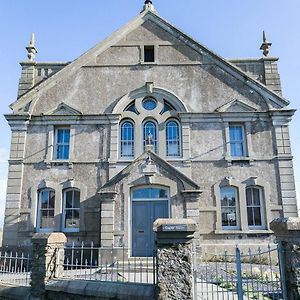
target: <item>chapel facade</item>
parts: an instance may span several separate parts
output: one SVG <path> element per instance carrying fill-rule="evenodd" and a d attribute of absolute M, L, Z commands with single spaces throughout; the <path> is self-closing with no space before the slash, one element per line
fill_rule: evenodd
<path fill-rule="evenodd" d="M 30 246 L 33 233 L 60 231 L 65 233 L 69 242 L 92 242 L 101 247 L 129 247 L 131 256 L 150 256 L 154 247 L 152 227 L 153 221 L 158 218 L 191 218 L 197 222 L 196 242 L 211 247 L 240 244 L 251 245 L 271 242 L 274 238 L 268 224 L 275 218 L 298 216 L 289 133 L 289 123 L 295 111 L 287 107 L 289 102 L 282 96 L 276 58 L 269 56 L 270 43 L 264 38 L 261 48 L 265 54 L 262 58 L 226 60 L 197 42 L 159 16 L 150 0 L 146 1 L 142 12 L 133 20 L 77 59 L 71 62 L 35 62 L 36 49 L 33 36 L 27 48 L 28 60 L 21 63 L 22 68 L 17 100 L 11 104 L 12 113 L 5 116 L 12 130 L 6 203 L 3 245 L 11 246 Z"/>

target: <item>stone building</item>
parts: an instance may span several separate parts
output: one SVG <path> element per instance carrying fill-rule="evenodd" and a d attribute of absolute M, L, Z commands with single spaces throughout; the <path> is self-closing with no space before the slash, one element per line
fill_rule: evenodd
<path fill-rule="evenodd" d="M 28 60 L 21 63 L 22 70 L 18 92 L 18 99 L 10 106 L 13 112 L 5 116 L 12 130 L 4 231 L 4 245 L 29 245 L 34 232 L 63 231 L 70 241 L 92 241 L 97 245 L 118 247 L 124 245 L 132 248 L 131 255 L 136 256 L 150 255 L 153 247 L 152 223 L 157 217 L 190 218 L 198 223 L 197 241 L 202 245 L 247 244 L 260 244 L 271 240 L 273 234 L 268 225 L 273 218 L 297 216 L 296 198 L 288 127 L 295 110 L 287 108 L 289 102 L 282 96 L 276 58 L 268 56 L 271 44 L 264 38 L 261 48 L 264 54 L 263 58 L 226 60 L 203 46 L 159 16 L 150 0 L 146 1 L 142 12 L 132 21 L 72 62 L 35 62 L 36 49 L 33 35 L 28 48 Z"/>

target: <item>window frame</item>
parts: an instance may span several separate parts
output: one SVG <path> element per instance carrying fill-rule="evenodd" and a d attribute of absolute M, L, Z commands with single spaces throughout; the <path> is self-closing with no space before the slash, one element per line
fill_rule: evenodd
<path fill-rule="evenodd" d="M 229 185 L 225 186 L 221 186 L 219 191 L 220 193 L 220 204 L 221 224 L 221 229 L 224 230 L 241 230 L 240 213 L 240 206 L 239 195 L 239 191 L 238 187 Z M 222 208 L 228 207 L 232 207 L 230 206 L 222 206 L 222 189 L 224 189 L 225 188 L 230 188 L 234 190 L 235 192 L 235 209 L 236 221 L 236 225 L 234 226 L 226 225 L 228 226 L 223 226 L 222 212 Z"/>
<path fill-rule="evenodd" d="M 146 124 L 151 122 L 152 123 L 155 125 L 155 134 L 156 139 L 152 139 L 156 142 L 151 144 L 153 145 L 153 149 L 154 153 L 158 154 L 159 152 L 159 131 L 158 124 L 156 120 L 151 118 L 152 119 L 147 119 L 143 121 L 142 126 L 142 142 L 143 152 L 145 152 L 147 144 L 147 135 L 145 135 L 145 126 Z"/>
<path fill-rule="evenodd" d="M 56 196 L 57 198 L 56 192 L 54 189 L 50 188 L 46 187 L 48 188 L 45 188 L 38 190 L 38 197 L 37 210 L 36 231 L 39 232 L 53 232 L 55 229 L 56 223 L 55 225 L 56 205 Z M 42 200 L 41 202 L 42 193 L 45 193 L 43 192 L 48 192 L 50 196 L 50 192 L 53 192 L 54 194 L 54 206 L 52 210 L 53 210 L 53 227 L 47 227 L 41 228 L 41 218 L 42 206 L 41 208 Z M 49 195 L 48 198 L 48 204 L 50 200 L 50 199 Z M 47 209 L 42 209 L 45 210 L 49 210 L 49 208 Z"/>
<path fill-rule="evenodd" d="M 247 157 L 248 154 L 246 137 L 245 124 L 241 123 L 237 123 L 231 122 L 229 124 L 229 151 L 230 157 L 234 159 L 243 158 Z M 232 142 L 231 135 L 231 129 L 233 129 L 234 128 L 241 128 L 242 140 L 233 140 Z M 237 144 L 242 146 L 242 155 L 233 155 L 233 147 L 236 146 L 232 144 Z"/>
<path fill-rule="evenodd" d="M 165 124 L 165 144 L 166 150 L 165 148 L 166 157 L 169 158 L 180 158 L 182 155 L 182 143 L 181 130 L 181 126 L 179 121 L 175 119 L 168 119 Z M 176 155 L 172 155 L 168 154 L 168 143 L 169 145 L 168 136 L 168 124 L 170 123 L 173 122 L 177 125 L 178 135 L 177 141 L 178 151 Z"/>
<path fill-rule="evenodd" d="M 246 202 L 246 206 L 247 224 L 249 229 L 252 230 L 262 230 L 266 229 L 266 225 L 265 206 L 265 202 L 264 191 L 262 187 L 258 186 L 247 186 L 245 190 L 246 196 L 245 194 Z M 259 204 L 260 212 L 261 225 L 249 225 L 248 212 L 248 207 L 251 207 L 252 209 L 252 215 L 253 213 L 253 208 L 258 207 L 256 204 L 256 206 L 252 205 L 248 205 L 247 196 L 247 190 L 250 189 L 252 190 L 251 194 L 252 196 L 252 202 L 253 204 L 253 189 L 257 189 L 258 190 L 259 198 L 260 206 Z"/>
<path fill-rule="evenodd" d="M 155 45 L 144 45 L 143 48 L 143 63 L 147 64 L 151 64 L 152 62 L 152 64 L 156 62 L 156 49 Z M 153 49 L 153 60 L 149 61 L 150 60 L 146 60 L 146 51 L 150 50 L 150 47 L 152 51 Z M 147 48 L 149 49 L 146 49 Z"/>
<path fill-rule="evenodd" d="M 63 161 L 69 161 L 70 159 L 70 155 L 71 137 L 71 130 L 70 126 L 56 126 L 58 127 L 54 127 L 54 141 L 53 154 L 53 158 L 54 160 Z M 58 141 L 58 131 L 61 130 L 68 130 L 69 132 L 69 140 L 68 144 L 66 143 L 59 144 Z M 59 146 L 66 147 L 64 146 L 68 146 L 68 158 L 59 158 L 58 155 L 58 148 Z"/>
<path fill-rule="evenodd" d="M 80 230 L 80 213 L 81 193 L 80 189 L 76 188 L 67 188 L 62 191 L 63 196 L 62 198 L 63 202 L 62 209 L 62 231 L 65 232 L 79 232 Z M 79 218 L 79 222 L 78 227 L 69 228 L 65 226 L 66 216 L 66 211 L 69 210 L 78 210 Z M 74 203 L 74 199 L 75 191 L 79 192 L 79 207 L 77 208 L 66 208 L 66 200 L 67 194 L 68 192 L 72 192 L 72 204 Z"/>
<path fill-rule="evenodd" d="M 119 153 L 119 157 L 122 159 L 133 159 L 135 156 L 135 125 L 134 121 L 133 121 L 129 119 L 125 119 L 121 121 L 119 127 L 120 132 L 119 135 L 119 149 L 120 149 Z M 133 139 L 130 141 L 133 143 L 132 146 L 132 155 L 130 156 L 126 156 L 122 155 L 123 144 L 122 136 L 123 132 L 122 128 L 125 123 L 127 123 L 127 122 L 132 125 L 132 131 Z"/>

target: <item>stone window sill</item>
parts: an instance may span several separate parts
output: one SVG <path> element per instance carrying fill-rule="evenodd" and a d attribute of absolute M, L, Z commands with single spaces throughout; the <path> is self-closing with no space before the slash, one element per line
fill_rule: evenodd
<path fill-rule="evenodd" d="M 220 229 L 222 230 L 215 230 L 215 234 L 248 234 L 271 234 L 274 232 L 271 230 L 266 230 L 268 229 L 263 230 L 263 229 L 241 230 L 229 230 L 223 229 L 225 230 Z"/>
<path fill-rule="evenodd" d="M 237 163 L 252 164 L 254 160 L 252 157 L 246 156 L 242 156 L 244 157 L 225 157 L 225 159 L 228 163 L 229 164 L 231 165 Z"/>
<path fill-rule="evenodd" d="M 51 168 L 53 166 L 68 166 L 69 169 L 72 169 L 73 167 L 73 162 L 72 162 L 69 160 L 56 160 L 46 161 L 46 160 L 44 161 L 47 166 L 47 168 Z"/>

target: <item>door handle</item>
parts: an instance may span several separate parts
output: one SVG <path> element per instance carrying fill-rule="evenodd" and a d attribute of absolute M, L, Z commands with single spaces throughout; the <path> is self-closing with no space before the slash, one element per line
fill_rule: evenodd
<path fill-rule="evenodd" d="M 138 233 L 144 233 L 144 230 L 138 230 Z"/>

